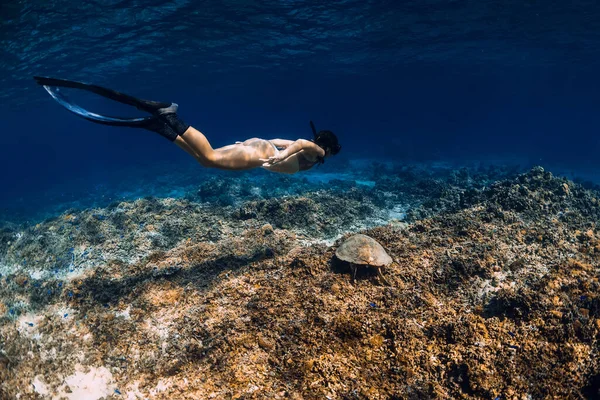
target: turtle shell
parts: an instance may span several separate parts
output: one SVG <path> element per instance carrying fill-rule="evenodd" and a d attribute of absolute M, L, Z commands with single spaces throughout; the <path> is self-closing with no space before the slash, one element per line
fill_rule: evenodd
<path fill-rule="evenodd" d="M 371 237 L 361 234 L 356 234 L 345 240 L 338 248 L 335 253 L 337 258 L 350 263 L 375 267 L 382 267 L 387 266 L 392 263 L 392 259 L 381 245 Z"/>

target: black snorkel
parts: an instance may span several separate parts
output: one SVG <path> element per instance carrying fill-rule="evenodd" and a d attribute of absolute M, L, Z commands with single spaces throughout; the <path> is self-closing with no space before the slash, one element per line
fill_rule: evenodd
<path fill-rule="evenodd" d="M 312 120 L 311 119 L 310 124 L 313 134 L 313 139 L 316 139 L 317 135 L 317 131 L 314 124 Z"/>

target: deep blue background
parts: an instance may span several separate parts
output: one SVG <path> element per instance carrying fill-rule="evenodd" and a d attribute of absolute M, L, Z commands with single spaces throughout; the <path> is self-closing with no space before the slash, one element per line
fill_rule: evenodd
<path fill-rule="evenodd" d="M 182 151 L 151 132 L 94 125 L 63 110 L 30 77 L 35 74 L 75 79 L 101 84 L 141 97 L 180 103 L 180 116 L 207 135 L 215 147 L 254 136 L 287 138 L 310 137 L 309 118 L 320 128 L 336 131 L 344 148 L 339 158 L 383 158 L 401 161 L 426 160 L 516 160 L 574 172 L 600 180 L 600 78 L 600 6 L 591 1 L 491 1 L 469 2 L 447 1 L 266 1 L 259 4 L 241 1 L 170 2 L 129 1 L 69 2 L 27 1 L 0 7 L 1 132 L 0 137 L 0 205 L 37 197 L 56 187 L 95 185 L 118 181 L 125 170 L 147 171 L 164 164 L 176 169 L 193 162 Z M 103 110 L 112 107 L 90 98 L 88 103 Z"/>

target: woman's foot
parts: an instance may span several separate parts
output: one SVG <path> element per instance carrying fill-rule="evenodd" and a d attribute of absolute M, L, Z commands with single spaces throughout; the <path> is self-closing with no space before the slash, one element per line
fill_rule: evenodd
<path fill-rule="evenodd" d="M 181 135 L 188 129 L 190 125 L 185 123 L 177 114 L 178 106 L 176 103 L 166 103 L 143 100 L 139 99 L 140 105 L 136 108 L 148 112 L 157 117 L 157 119 L 161 120 L 168 124 L 177 135 Z"/>
<path fill-rule="evenodd" d="M 153 118 L 143 125 L 141 125 L 138 127 L 145 129 L 155 132 L 159 134 L 168 140 L 173 142 L 177 139 L 178 135 L 170 126 L 169 124 L 162 120 L 158 118 Z"/>

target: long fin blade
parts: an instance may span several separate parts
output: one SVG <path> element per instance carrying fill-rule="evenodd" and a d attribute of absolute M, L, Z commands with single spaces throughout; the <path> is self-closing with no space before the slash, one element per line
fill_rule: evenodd
<path fill-rule="evenodd" d="M 155 117 L 148 117 L 128 118 L 107 116 L 91 112 L 77 105 L 72 103 L 62 94 L 57 90 L 53 89 L 51 86 L 43 85 L 45 89 L 52 97 L 56 101 L 62 106 L 71 112 L 90 121 L 102 124 L 117 126 L 141 126 Z"/>

